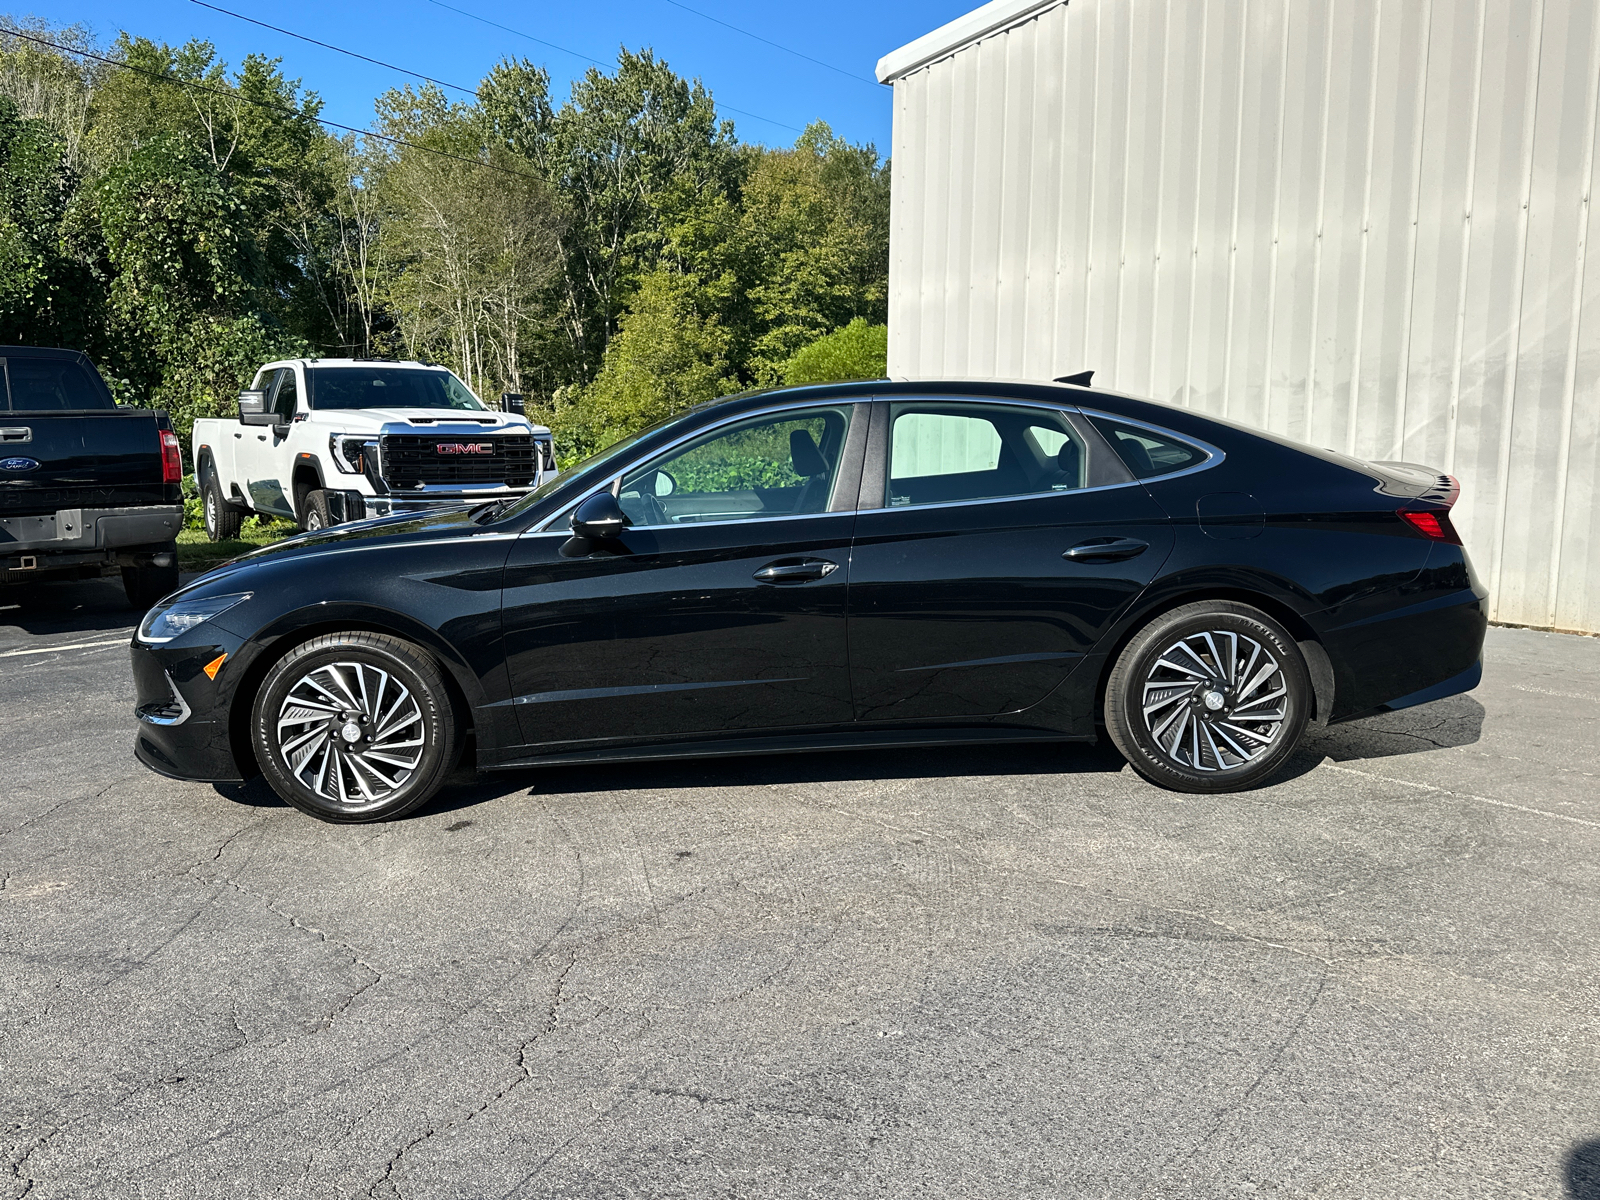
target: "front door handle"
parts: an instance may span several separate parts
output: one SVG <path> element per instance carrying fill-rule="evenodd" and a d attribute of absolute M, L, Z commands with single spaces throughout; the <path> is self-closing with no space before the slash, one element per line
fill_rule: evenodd
<path fill-rule="evenodd" d="M 770 584 L 781 584 L 800 583 L 822 579 L 837 569 L 837 564 L 827 560 L 809 559 L 801 561 L 780 561 L 772 563 L 755 572 L 753 578 L 760 582 Z"/>
<path fill-rule="evenodd" d="M 1134 558 L 1148 549 L 1148 543 L 1133 538 L 1117 537 L 1104 537 L 1087 540 L 1063 552 L 1062 557 L 1071 561 L 1088 562 L 1100 561 L 1104 562 L 1119 561 Z"/>

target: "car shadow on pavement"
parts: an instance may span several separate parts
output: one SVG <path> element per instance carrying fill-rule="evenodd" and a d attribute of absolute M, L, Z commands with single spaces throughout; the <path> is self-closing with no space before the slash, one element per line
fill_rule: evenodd
<path fill-rule="evenodd" d="M 489 775 L 446 789 L 422 812 L 435 815 L 469 807 L 517 790 L 543 795 L 667 789 L 684 790 L 774 785 L 985 776 L 1008 776 L 1086 773 L 1116 774 L 1124 768 L 1125 760 L 1107 741 L 1099 744 L 1059 743 L 958 746 L 896 750 L 842 750 L 524 769 Z"/>
<path fill-rule="evenodd" d="M 1567 1200 L 1600 1200 L 1600 1139 L 1593 1139 L 1575 1146 L 1567 1155 L 1564 1174 Z"/>
<path fill-rule="evenodd" d="M 1485 708 L 1470 695 L 1457 695 L 1416 707 L 1328 727 L 1309 729 L 1303 744 L 1304 749 L 1341 762 L 1357 759 L 1375 759 L 1475 744 L 1481 739 Z"/>
<path fill-rule="evenodd" d="M 97 579 L 34 583 L 0 588 L 0 630 L 9 628 L 33 635 L 126 630 L 136 625 L 143 613 L 135 610 L 128 604 L 120 578 L 109 577 Z"/>
<path fill-rule="evenodd" d="M 434 801 L 404 818 L 434 816 L 476 806 L 519 791 L 545 796 L 666 789 L 675 790 L 962 777 L 1089 774 L 1114 775 L 1126 769 L 1126 761 L 1107 738 L 1096 744 L 1058 742 L 879 750 L 842 750 L 521 769 L 477 775 L 470 766 L 458 766 Z M 1469 696 L 1456 696 L 1417 708 L 1308 731 L 1303 746 L 1265 787 L 1307 775 L 1328 759 L 1340 762 L 1405 755 L 1475 743 L 1481 736 L 1484 708 Z M 259 775 L 244 784 L 213 784 L 219 796 L 250 807 L 286 807 Z"/>

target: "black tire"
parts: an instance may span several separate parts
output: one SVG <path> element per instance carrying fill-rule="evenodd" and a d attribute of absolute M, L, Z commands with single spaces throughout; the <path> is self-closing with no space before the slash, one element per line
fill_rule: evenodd
<path fill-rule="evenodd" d="M 459 730 L 442 671 L 432 656 L 414 644 L 392 636 L 366 632 L 343 632 L 323 635 L 294 648 L 271 668 L 257 693 L 251 712 L 251 744 L 267 782 L 282 799 L 308 815 L 333 823 L 363 823 L 400 818 L 428 801 L 439 789 L 455 761 Z M 336 711 L 328 696 L 341 696 L 341 707 Z M 421 747 L 396 748 L 421 738 Z"/>
<path fill-rule="evenodd" d="M 325 490 L 320 489 L 312 489 L 303 494 L 299 524 L 303 531 L 310 532 L 327 528 L 332 524 Z"/>
<path fill-rule="evenodd" d="M 214 473 L 208 471 L 202 493 L 204 527 L 210 541 L 218 542 L 237 538 L 246 513 L 244 509 L 231 503 L 223 494 Z"/>
<path fill-rule="evenodd" d="M 1257 609 L 1228 600 L 1188 604 L 1154 618 L 1123 649 L 1107 682 L 1104 719 L 1112 741 L 1140 775 L 1159 786 L 1183 792 L 1218 793 L 1243 790 L 1261 784 L 1278 772 L 1299 744 L 1315 703 L 1312 681 L 1297 643 L 1282 626 Z"/>
<path fill-rule="evenodd" d="M 171 566 L 159 566 L 151 565 L 122 567 L 121 574 L 127 600 L 134 609 L 145 612 L 166 596 L 178 589 L 180 582 L 180 570 L 177 564 L 177 551 L 175 541 L 166 551 L 171 554 Z"/>

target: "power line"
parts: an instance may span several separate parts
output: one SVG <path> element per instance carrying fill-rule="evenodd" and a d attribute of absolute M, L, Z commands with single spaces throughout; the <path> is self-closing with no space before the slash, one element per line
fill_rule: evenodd
<path fill-rule="evenodd" d="M 664 0 L 675 7 L 752 39 L 861 83 L 866 84 L 876 89 L 882 86 L 875 81 L 783 45 L 688 6 L 677 0 Z"/>
<path fill-rule="evenodd" d="M 277 33 L 375 65 L 420 79 L 432 84 L 476 96 L 478 90 L 442 80 L 291 31 L 221 7 L 203 0 L 189 0 L 194 4 Z"/>
<path fill-rule="evenodd" d="M 112 67 L 129 71 L 169 85 L 199 91 L 233 101 L 278 112 L 302 120 L 309 120 L 330 128 L 463 163 L 505 175 L 542 182 L 539 176 L 494 165 L 481 160 L 440 150 L 389 135 L 341 124 L 290 106 L 247 97 L 237 92 L 151 70 L 105 56 L 78 49 L 13 29 L 0 29 L 0 41 L 5 37 L 21 38 L 66 53 L 93 60 Z"/>
<path fill-rule="evenodd" d="M 500 30 L 583 60 L 605 69 L 609 64 L 585 54 L 559 45 L 444 2 L 444 0 L 428 0 L 434 5 Z M 803 129 L 745 110 L 739 109 L 724 103 L 719 106 L 728 111 L 798 133 L 804 133 Z"/>

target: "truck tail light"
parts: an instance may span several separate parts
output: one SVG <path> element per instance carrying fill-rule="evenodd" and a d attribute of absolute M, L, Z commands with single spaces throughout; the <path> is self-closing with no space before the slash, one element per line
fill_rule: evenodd
<path fill-rule="evenodd" d="M 183 473 L 179 442 L 175 434 L 169 430 L 160 430 L 159 435 L 163 467 L 163 484 L 181 483 Z"/>
<path fill-rule="evenodd" d="M 1397 515 L 1410 526 L 1427 538 L 1455 545 L 1461 545 L 1461 539 L 1451 523 L 1448 510 L 1442 511 L 1423 511 L 1399 510 Z"/>

